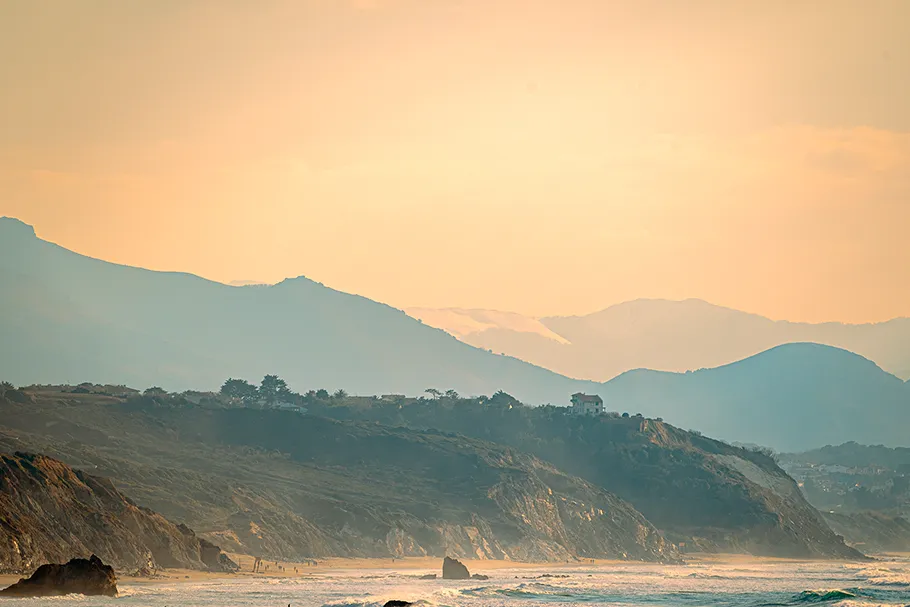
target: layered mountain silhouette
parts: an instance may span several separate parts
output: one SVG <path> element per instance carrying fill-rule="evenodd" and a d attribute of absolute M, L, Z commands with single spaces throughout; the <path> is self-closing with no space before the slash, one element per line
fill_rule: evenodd
<path fill-rule="evenodd" d="M 438 309 L 414 308 L 405 311 L 428 324 L 443 329 L 467 343 L 499 353 L 504 353 L 572 377 L 606 381 L 627 370 L 646 368 L 670 371 L 685 371 L 724 365 L 786 343 L 813 342 L 850 350 L 874 361 L 886 370 L 904 379 L 910 378 L 910 318 L 899 318 L 880 323 L 854 325 L 833 322 L 817 324 L 779 321 L 693 299 L 681 301 L 640 299 L 616 305 L 595 313 L 582 316 L 532 318 L 518 314 L 476 309 Z"/>
<path fill-rule="evenodd" d="M 389 393 L 419 394 L 431 387 L 478 395 L 503 390 L 528 403 L 567 403 L 569 395 L 579 391 L 603 395 L 609 410 L 644 413 L 727 440 L 758 443 L 792 451 L 852 440 L 893 445 L 910 445 L 905 429 L 910 401 L 910 386 L 860 356 L 826 346 L 793 345 L 780 347 L 734 364 L 689 374 L 633 371 L 604 384 L 571 379 L 544 368 L 476 348 L 384 304 L 331 289 L 302 277 L 270 286 L 232 287 L 187 274 L 149 271 L 88 258 L 38 238 L 32 228 L 14 219 L 0 219 L 0 367 L 1 379 L 21 384 L 86 381 L 140 386 L 160 385 L 170 390 L 215 389 L 229 376 L 257 380 L 267 373 L 279 374 L 297 391 L 324 387 L 363 395 Z M 591 352 L 591 359 L 619 357 L 629 339 Z M 585 331 L 568 323 L 551 328 L 573 344 Z M 703 348 L 703 341 L 693 335 L 692 348 Z"/>
<path fill-rule="evenodd" d="M 594 382 L 578 382 L 510 357 L 495 355 L 460 342 L 441 330 L 424 325 L 396 309 L 358 296 L 339 292 L 303 277 L 286 280 L 274 286 L 228 286 L 188 274 L 152 271 L 91 259 L 37 238 L 33 228 L 15 219 L 0 219 L 0 319 L 0 366 L 5 380 L 19 383 L 88 381 L 142 386 L 161 385 L 170 390 L 217 388 L 228 376 L 258 380 L 266 373 L 277 373 L 298 391 L 315 388 L 339 389 L 361 394 L 399 393 L 418 394 L 430 387 L 456 390 L 469 394 L 489 394 L 502 389 L 527 402 L 567 403 L 569 393 L 598 388 Z"/>

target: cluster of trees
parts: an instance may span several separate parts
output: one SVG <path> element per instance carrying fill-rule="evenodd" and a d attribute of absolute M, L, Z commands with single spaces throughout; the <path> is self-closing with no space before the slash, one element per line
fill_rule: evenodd
<path fill-rule="evenodd" d="M 257 386 L 243 379 L 228 378 L 220 388 L 220 395 L 234 401 L 241 402 L 246 406 L 273 406 L 279 403 L 285 403 L 301 405 L 315 400 L 326 401 L 332 399 L 343 399 L 348 396 L 347 392 L 340 389 L 330 395 L 326 389 L 311 390 L 303 394 L 292 391 L 285 380 L 276 375 L 265 375 L 259 385 Z"/>
<path fill-rule="evenodd" d="M 12 391 L 16 389 L 12 383 L 3 380 L 0 384 L 0 398 L 8 391 Z"/>
<path fill-rule="evenodd" d="M 496 405 L 521 405 L 522 403 L 516 398 L 502 390 L 498 391 L 491 396 L 481 396 L 470 398 L 464 398 L 459 395 L 457 391 L 451 389 L 444 391 L 433 388 L 429 388 L 424 391 L 435 401 L 454 403 L 462 401 L 469 403 L 483 404 L 486 403 Z"/>

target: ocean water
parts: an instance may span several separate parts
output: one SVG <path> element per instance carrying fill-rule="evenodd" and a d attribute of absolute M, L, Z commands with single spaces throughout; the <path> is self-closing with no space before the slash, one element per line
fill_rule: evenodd
<path fill-rule="evenodd" d="M 885 557 L 870 563 L 735 561 L 724 563 L 697 563 L 681 566 L 635 564 L 504 569 L 488 572 L 490 580 L 449 581 L 416 579 L 427 571 L 403 570 L 335 570 L 303 578 L 281 579 L 238 577 L 227 580 L 186 583 L 121 583 L 121 597 L 114 599 L 75 596 L 26 600 L 12 599 L 0 601 L 0 606 L 72 604 L 116 606 L 181 606 L 358 607 L 382 606 L 389 599 L 409 600 L 428 607 L 525 607 L 555 605 L 676 606 L 731 606 L 766 607 L 814 605 L 837 606 L 910 605 L 910 559 Z"/>

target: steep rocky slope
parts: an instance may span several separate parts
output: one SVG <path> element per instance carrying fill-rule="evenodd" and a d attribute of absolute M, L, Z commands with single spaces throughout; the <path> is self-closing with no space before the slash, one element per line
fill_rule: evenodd
<path fill-rule="evenodd" d="M 153 400 L 89 402 L 37 394 L 32 404 L 0 403 L 0 444 L 22 444 L 95 469 L 113 479 L 140 503 L 187 522 L 228 548 L 285 559 L 332 555 L 373 556 L 445 555 L 530 560 L 563 560 L 574 556 L 672 561 L 677 556 L 658 531 L 629 504 L 598 487 L 517 450 L 459 436 L 304 416 L 289 412 L 159 405 Z"/>
<path fill-rule="evenodd" d="M 637 417 L 576 417 L 555 406 L 535 409 L 488 401 L 443 399 L 437 402 L 419 402 L 396 404 L 373 401 L 358 407 L 325 407 L 320 414 L 461 433 L 524 449 L 572 474 L 604 487 L 630 502 L 671 539 L 708 551 L 720 550 L 789 557 L 854 558 L 860 556 L 828 528 L 818 512 L 806 501 L 793 480 L 766 454 L 735 447 L 672 426 L 663 422 Z"/>
<path fill-rule="evenodd" d="M 187 527 L 174 524 L 155 512 L 139 507 L 119 492 L 109 480 L 84 473 L 48 457 L 17 452 L 13 454 L 0 453 L 0 572 L 29 572 L 43 563 L 63 563 L 74 557 L 97 554 L 106 562 L 121 570 L 134 570 L 149 566 L 172 567 L 220 571 L 229 571 L 232 565 L 218 547 L 198 537 Z"/>

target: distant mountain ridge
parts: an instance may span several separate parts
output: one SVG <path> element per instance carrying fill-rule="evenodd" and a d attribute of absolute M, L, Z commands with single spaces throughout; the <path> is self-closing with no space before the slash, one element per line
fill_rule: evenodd
<path fill-rule="evenodd" d="M 357 296 L 336 291 L 303 277 L 286 280 L 274 286 L 233 287 L 184 273 L 159 272 L 114 264 L 86 257 L 37 238 L 32 227 L 7 217 L 0 222 L 0 341 L 18 346 L 0 351 L 0 367 L 8 379 L 21 384 L 45 381 L 119 383 L 141 386 L 163 383 L 168 389 L 215 388 L 229 376 L 257 379 L 268 373 L 278 373 L 297 388 L 343 388 L 356 393 L 408 392 L 415 395 L 430 387 L 453 388 L 466 393 L 487 394 L 503 389 L 528 402 L 565 402 L 571 392 L 597 389 L 594 382 L 578 382 L 509 357 L 495 355 L 464 344 L 444 332 L 418 322 L 397 309 Z"/>
<path fill-rule="evenodd" d="M 640 299 L 615 305 L 598 312 L 583 316 L 533 318 L 511 313 L 472 309 L 442 309 L 410 308 L 406 312 L 475 346 L 510 355 L 568 376 L 605 382 L 625 371 L 642 368 L 671 371 L 682 371 L 721 366 L 786 343 L 811 342 L 847 349 L 875 361 L 884 369 L 904 379 L 910 378 L 910 318 L 896 318 L 885 322 L 864 324 L 849 324 L 833 322 L 815 324 L 772 320 L 762 316 L 716 305 L 697 299 L 678 301 L 658 299 Z"/>
<path fill-rule="evenodd" d="M 572 392 L 601 394 L 609 410 L 640 412 L 726 440 L 761 444 L 792 451 L 852 440 L 896 446 L 910 444 L 910 438 L 900 429 L 910 407 L 910 387 L 864 358 L 829 346 L 785 345 L 733 364 L 688 374 L 633 370 L 605 383 L 576 380 L 514 358 L 483 351 L 384 304 L 334 290 L 300 276 L 272 286 L 233 287 L 188 274 L 127 267 L 89 258 L 37 238 L 32 228 L 14 219 L 0 219 L 0 344 L 0 379 L 20 384 L 92 382 L 146 387 L 159 384 L 170 390 L 215 389 L 228 377 L 257 380 L 266 374 L 279 374 L 297 391 L 324 388 L 365 395 L 389 393 L 416 395 L 429 388 L 452 389 L 467 395 L 490 395 L 501 389 L 530 404 L 566 404 Z M 592 361 L 622 354 L 622 344 L 593 352 Z M 579 335 L 555 324 L 553 329 L 574 343 Z M 768 419 L 752 420 L 761 411 L 781 413 Z M 803 432 L 792 424 L 795 417 L 809 423 Z M 844 382 L 850 377 L 862 392 Z"/>

